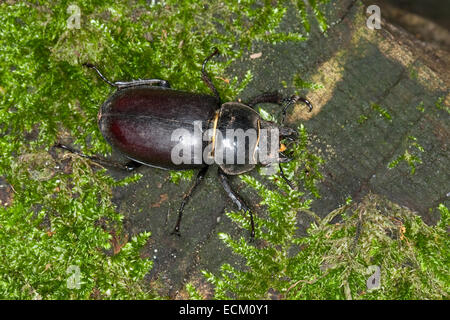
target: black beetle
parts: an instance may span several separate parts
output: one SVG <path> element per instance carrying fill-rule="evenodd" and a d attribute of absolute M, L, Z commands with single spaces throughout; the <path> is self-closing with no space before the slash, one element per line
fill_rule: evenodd
<path fill-rule="evenodd" d="M 206 63 L 218 53 L 217 49 L 204 60 L 202 67 L 202 79 L 213 92 L 214 96 L 202 94 L 186 92 L 171 89 L 168 81 L 157 79 L 136 80 L 128 82 L 111 82 L 93 65 L 88 63 L 84 65 L 95 70 L 104 81 L 118 90 L 102 105 L 98 114 L 98 125 L 107 142 L 131 160 L 126 165 L 93 156 L 87 156 L 63 144 L 57 144 L 56 146 L 104 164 L 124 168 L 130 172 L 142 165 L 175 170 L 199 169 L 194 185 L 185 193 L 178 212 L 178 218 L 173 233 L 179 234 L 182 213 L 193 192 L 203 179 L 210 165 L 215 162 L 219 165 L 218 172 L 220 180 L 227 194 L 239 209 L 249 213 L 251 225 L 251 236 L 254 237 L 254 224 L 251 210 L 233 189 L 229 183 L 228 176 L 239 174 L 252 170 L 256 164 L 269 165 L 272 161 L 261 161 L 260 157 L 250 159 L 261 146 L 260 133 L 263 129 L 277 129 L 277 141 L 284 139 L 296 140 L 296 131 L 287 127 L 279 126 L 273 122 L 263 120 L 253 108 L 256 104 L 267 103 L 284 104 L 282 112 L 283 123 L 287 108 L 298 101 L 304 102 L 312 111 L 312 104 L 306 99 L 295 95 L 284 100 L 278 92 L 263 93 L 245 103 L 231 102 L 222 104 L 217 90 L 206 71 Z M 234 138 L 229 146 L 235 154 L 229 158 L 225 157 L 218 163 L 214 157 L 219 149 L 223 152 L 226 139 L 218 139 L 219 132 L 223 134 L 231 130 L 241 130 L 246 132 L 252 128 L 256 134 L 256 140 L 249 139 L 236 143 Z M 191 153 L 183 154 L 188 161 L 176 164 L 173 158 L 173 150 L 181 140 L 191 148 Z M 212 132 L 210 144 L 204 140 L 204 135 L 194 136 L 196 122 L 201 133 L 208 129 Z M 278 145 L 276 150 L 278 163 L 289 161 Z M 241 147 L 245 155 L 244 160 L 236 163 L 237 147 Z M 183 129 L 190 136 L 182 135 L 174 140 L 173 131 Z M 212 162 L 206 160 L 204 156 L 207 145 Z M 292 183 L 285 177 L 280 165 L 280 174 L 292 188 Z M 196 146 L 200 151 L 200 157 L 193 152 Z"/>

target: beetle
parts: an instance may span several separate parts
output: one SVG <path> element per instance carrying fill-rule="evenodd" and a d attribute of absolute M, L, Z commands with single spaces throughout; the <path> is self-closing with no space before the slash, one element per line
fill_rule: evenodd
<path fill-rule="evenodd" d="M 238 209 L 248 213 L 251 226 L 251 237 L 254 238 L 255 230 L 252 212 L 249 207 L 232 187 L 228 177 L 250 171 L 258 164 L 265 166 L 272 164 L 267 158 L 255 157 L 256 151 L 262 148 L 261 135 L 262 130 L 275 130 L 278 136 L 273 140 L 280 141 L 285 138 L 294 142 L 297 137 L 297 132 L 291 128 L 278 125 L 274 122 L 263 120 L 254 107 L 260 103 L 274 103 L 282 106 L 282 123 L 284 123 L 287 110 L 290 106 L 300 101 L 306 104 L 311 112 L 313 107 L 308 99 L 295 95 L 284 100 L 278 91 L 261 94 L 244 103 L 238 102 L 230 102 L 222 103 L 218 92 L 206 70 L 207 62 L 220 52 L 216 49 L 202 62 L 201 79 L 211 90 L 213 95 L 188 92 L 172 89 L 168 81 L 159 79 L 148 79 L 125 82 L 112 82 L 103 75 L 96 66 L 86 62 L 84 66 L 93 69 L 103 81 L 117 89 L 103 104 L 98 112 L 98 126 L 103 136 L 112 147 L 126 156 L 130 160 L 124 164 L 93 156 L 88 156 L 66 145 L 59 143 L 55 146 L 64 149 L 103 164 L 118 167 L 131 172 L 142 165 L 165 169 L 176 170 L 199 169 L 198 173 L 192 186 L 184 195 L 180 205 L 176 224 L 172 233 L 180 236 L 180 226 L 184 208 L 194 191 L 203 180 L 210 165 L 217 164 L 219 179 L 226 193 Z M 223 138 L 222 134 L 230 131 L 241 130 L 247 132 L 252 129 L 256 134 L 256 139 L 240 140 Z M 175 163 L 173 150 L 180 144 L 190 148 L 183 149 L 183 157 L 188 160 L 181 163 Z M 280 143 L 281 149 L 277 149 L 277 163 L 291 161 L 283 152 L 284 145 Z M 204 140 L 204 135 L 194 135 L 196 129 L 203 133 L 209 129 L 211 140 Z M 239 147 L 244 153 L 244 159 L 236 163 Z M 173 132 L 182 129 L 184 133 L 174 140 Z M 223 157 L 223 151 L 232 148 L 231 157 Z M 279 165 L 281 177 L 293 188 L 292 184 L 285 176 Z M 200 154 L 195 154 L 194 150 L 200 150 Z M 221 161 L 216 161 L 219 153 Z"/>

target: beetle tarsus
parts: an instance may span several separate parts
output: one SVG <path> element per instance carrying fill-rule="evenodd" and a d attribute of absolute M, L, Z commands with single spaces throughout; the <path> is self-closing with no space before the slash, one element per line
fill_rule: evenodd
<path fill-rule="evenodd" d="M 124 167 L 127 172 L 131 172 L 142 166 L 143 164 L 132 160 L 123 165 L 125 166 Z"/>
<path fill-rule="evenodd" d="M 287 178 L 282 168 L 281 163 L 279 163 L 280 175 L 283 179 L 288 185 L 292 190 L 295 190 L 294 184 Z"/>
<path fill-rule="evenodd" d="M 99 70 L 96 66 L 90 63 L 83 63 L 83 66 L 87 67 L 91 69 L 95 70 L 102 80 L 111 86 L 117 88 L 117 85 L 108 80 Z"/>
<path fill-rule="evenodd" d="M 307 99 L 303 97 L 301 97 L 297 95 L 294 95 L 289 98 L 288 98 L 283 101 L 287 103 L 286 104 L 283 109 L 282 112 L 282 121 L 280 122 L 284 123 L 286 115 L 287 109 L 291 106 L 295 104 L 299 101 L 303 102 L 304 103 L 308 106 L 309 110 L 310 113 L 313 109 L 312 103 Z"/>

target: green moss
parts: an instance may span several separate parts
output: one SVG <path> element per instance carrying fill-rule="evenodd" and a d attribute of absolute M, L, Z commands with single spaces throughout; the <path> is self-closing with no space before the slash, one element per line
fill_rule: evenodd
<path fill-rule="evenodd" d="M 416 167 L 417 165 L 422 163 L 421 155 L 424 151 L 423 147 L 417 142 L 417 138 L 413 136 L 407 136 L 407 145 L 406 149 L 403 154 L 399 155 L 393 160 L 388 163 L 388 169 L 392 169 L 398 166 L 400 163 L 405 162 L 409 166 L 411 175 L 415 173 Z"/>
<path fill-rule="evenodd" d="M 191 180 L 194 174 L 194 170 L 187 170 L 183 171 L 170 171 L 170 181 L 173 183 L 177 184 L 181 181 L 179 180 Z"/>
<path fill-rule="evenodd" d="M 323 85 L 303 80 L 300 76 L 299 74 L 295 75 L 293 80 L 294 86 L 298 89 L 303 89 L 316 90 L 324 87 L 323 86 Z"/>
<path fill-rule="evenodd" d="M 391 122 L 392 120 L 392 118 L 388 111 L 384 108 L 383 108 L 379 105 L 375 103 L 374 102 L 371 106 L 372 109 L 374 110 L 387 121 Z"/>
<path fill-rule="evenodd" d="M 7 208 L 0 208 L 0 241 L 1 245 L 0 264 L 0 296 L 5 299 L 55 299 L 100 298 L 104 299 L 135 298 L 148 298 L 154 296 L 139 282 L 151 267 L 152 261 L 141 259 L 139 250 L 151 234 L 145 232 L 129 240 L 123 231 L 121 222 L 122 216 L 116 212 L 109 198 L 110 185 L 123 185 L 137 179 L 133 176 L 125 181 L 115 182 L 102 171 L 93 172 L 89 164 L 83 161 L 78 161 L 65 165 L 59 161 L 55 161 L 46 153 L 38 154 L 22 154 L 13 167 L 15 176 L 8 179 L 15 191 L 13 204 Z M 67 285 L 77 271 L 79 288 Z"/>
<path fill-rule="evenodd" d="M 425 112 L 424 102 L 422 100 L 416 107 L 417 110 L 423 113 L 424 112 Z"/>
<path fill-rule="evenodd" d="M 368 117 L 364 115 L 360 115 L 359 119 L 358 117 L 358 122 L 359 124 L 363 124 L 369 119 Z"/>
<path fill-rule="evenodd" d="M 447 105 L 445 105 L 445 96 L 440 96 L 435 103 L 436 108 L 438 109 L 447 111 L 447 113 L 450 113 L 450 107 Z"/>

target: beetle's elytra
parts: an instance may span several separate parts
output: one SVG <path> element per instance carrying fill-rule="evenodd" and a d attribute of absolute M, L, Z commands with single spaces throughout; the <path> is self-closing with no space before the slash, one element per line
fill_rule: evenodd
<path fill-rule="evenodd" d="M 212 96 L 196 94 L 152 86 L 143 85 L 136 87 L 129 87 L 115 92 L 103 105 L 99 113 L 98 122 L 99 127 L 104 137 L 111 145 L 131 159 L 144 164 L 167 169 L 191 169 L 203 167 L 203 164 L 194 164 L 193 160 L 191 164 L 175 165 L 171 160 L 171 152 L 177 141 L 171 141 L 171 135 L 176 129 L 184 128 L 193 133 L 194 127 L 194 121 L 200 121 L 207 126 L 210 120 L 214 118 L 215 113 L 219 106 L 218 101 Z"/>
<path fill-rule="evenodd" d="M 93 64 L 84 64 L 88 67 L 94 69 L 103 80 L 117 89 L 101 107 L 98 116 L 99 129 L 109 144 L 130 159 L 128 163 L 122 164 L 96 157 L 87 156 L 62 144 L 57 146 L 104 164 L 122 168 L 131 171 L 143 165 L 176 170 L 199 169 L 194 184 L 184 196 L 178 212 L 178 218 L 173 233 L 179 234 L 182 213 L 193 192 L 203 179 L 211 163 L 218 164 L 218 175 L 227 194 L 239 209 L 249 213 L 251 225 L 251 237 L 255 234 L 252 212 L 231 186 L 229 182 L 229 176 L 251 171 L 257 164 L 268 165 L 274 162 L 261 160 L 260 154 L 269 140 L 277 142 L 283 139 L 296 140 L 296 131 L 269 121 L 264 121 L 253 108 L 257 103 L 272 103 L 283 105 L 282 114 L 283 123 L 287 108 L 298 101 L 304 102 L 312 111 L 312 104 L 306 99 L 296 95 L 284 100 L 278 92 L 265 93 L 257 96 L 245 103 L 229 102 L 222 104 L 219 94 L 206 71 L 207 62 L 218 53 L 217 49 L 203 61 L 202 79 L 215 95 L 209 95 L 179 91 L 171 88 L 167 80 L 151 79 L 123 82 L 110 82 Z M 181 152 L 186 161 L 179 163 L 174 162 L 173 151 L 179 144 L 186 145 L 188 151 Z M 254 132 L 253 138 L 241 140 L 230 139 L 225 135 L 230 132 Z M 276 150 L 277 162 L 285 162 L 291 160 L 282 153 L 284 147 L 278 144 Z M 274 138 L 264 139 L 263 133 L 270 129 L 278 135 Z M 206 142 L 203 135 L 194 135 L 198 132 L 209 131 L 211 140 Z M 172 138 L 177 129 L 186 133 L 178 140 Z M 217 158 L 230 151 L 231 157 L 226 156 Z M 291 185 L 280 169 L 281 176 Z M 209 155 L 209 161 L 205 161 L 205 155 Z M 240 151 L 244 156 L 239 159 Z"/>

